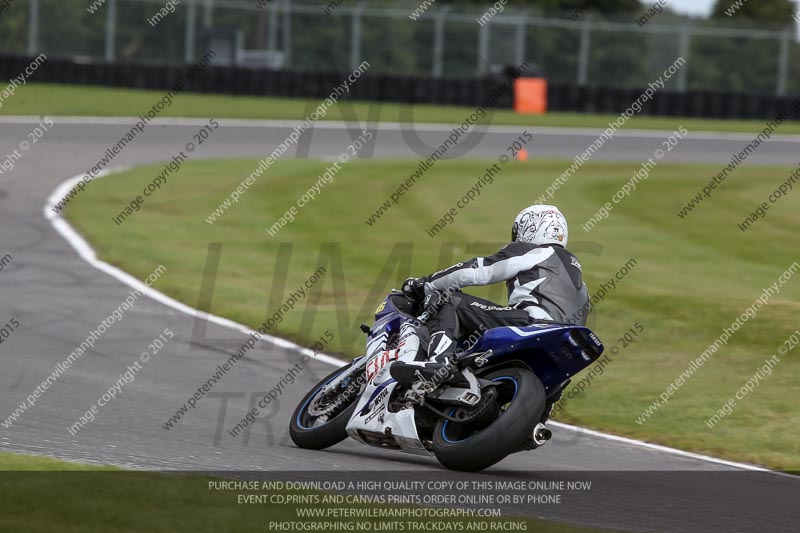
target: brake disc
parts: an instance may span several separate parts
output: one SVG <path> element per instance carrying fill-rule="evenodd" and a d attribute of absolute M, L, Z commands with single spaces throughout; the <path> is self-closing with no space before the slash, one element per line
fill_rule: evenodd
<path fill-rule="evenodd" d="M 352 381 L 350 376 L 341 382 L 335 391 L 325 391 L 325 388 L 321 389 L 317 396 L 309 403 L 308 414 L 315 417 L 327 417 L 328 419 L 337 414 L 337 409 L 348 404 L 347 399 L 343 399 L 342 396 L 347 394 L 347 389 Z M 330 394 L 337 394 L 334 398 L 330 399 L 326 405 L 325 400 Z M 358 392 L 353 392 L 352 395 L 357 396 L 361 393 L 360 389 Z"/>

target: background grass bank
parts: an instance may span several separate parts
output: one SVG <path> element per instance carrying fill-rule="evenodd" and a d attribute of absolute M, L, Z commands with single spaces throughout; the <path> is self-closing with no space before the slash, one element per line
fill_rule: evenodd
<path fill-rule="evenodd" d="M 704 424 L 758 369 L 797 326 L 800 278 L 792 280 L 643 425 L 633 421 L 780 275 L 798 258 L 794 243 L 800 224 L 796 200 L 790 196 L 778 203 L 746 233 L 736 227 L 789 174 L 789 169 L 743 167 L 684 220 L 676 213 L 716 171 L 716 167 L 662 164 L 588 234 L 581 227 L 638 168 L 638 164 L 590 163 L 560 189 L 555 200 L 571 222 L 570 248 L 580 257 L 590 293 L 595 293 L 633 258 L 637 264 L 597 303 L 589 324 L 609 347 L 618 346 L 622 351 L 582 395 L 570 401 L 561 419 L 694 451 L 798 471 L 800 420 L 793 398 L 800 372 L 795 352 L 788 354 L 768 378 L 711 431 Z M 68 217 L 99 251 L 102 258 L 138 276 L 147 276 L 159 263 L 169 267 L 156 288 L 196 307 L 210 243 L 222 244 L 211 312 L 256 327 L 271 314 L 321 265 L 328 271 L 302 301 L 271 331 L 309 346 L 329 329 L 335 337 L 329 349 L 348 358 L 363 351 L 363 339 L 357 324 L 371 321 L 372 312 L 387 291 L 410 275 L 424 275 L 467 257 L 494 252 L 506 242 L 514 215 L 534 200 L 566 166 L 565 162 L 540 160 L 510 164 L 434 239 L 425 232 L 481 177 L 487 161 L 441 161 L 372 227 L 364 222 L 408 175 L 413 161 L 351 161 L 319 195 L 273 238 L 264 231 L 289 209 L 327 167 L 323 161 L 281 160 L 213 225 L 205 219 L 258 163 L 254 160 L 191 161 L 121 227 L 111 221 L 152 178 L 158 166 L 139 168 L 94 182 L 69 206 Z M 620 338 L 638 321 L 645 330 L 626 348 Z M 505 302 L 504 286 L 472 291 Z"/>
<path fill-rule="evenodd" d="M 17 89 L 16 94 L 3 103 L 0 115 L 71 116 L 138 116 L 147 112 L 164 95 L 163 91 L 36 83 L 30 83 Z M 159 117 L 179 117 L 302 120 L 318 106 L 321 100 L 307 100 L 296 98 L 284 98 L 183 93 L 175 98 L 173 104 L 162 111 Z M 425 104 L 413 105 L 390 103 L 346 102 L 331 108 L 323 120 L 357 120 L 363 123 L 368 119 L 382 122 L 445 123 L 459 124 L 475 110 L 469 107 L 443 106 Z M 595 128 L 607 128 L 609 122 L 617 120 L 618 115 L 555 112 L 537 116 L 517 114 L 510 110 L 497 110 L 487 115 L 481 124 Z M 681 123 L 692 131 L 744 132 L 757 133 L 765 127 L 766 120 L 736 120 L 635 116 L 627 122 L 625 129 L 643 129 L 673 131 L 676 124 Z M 800 134 L 800 122 L 785 122 L 775 134 Z"/>

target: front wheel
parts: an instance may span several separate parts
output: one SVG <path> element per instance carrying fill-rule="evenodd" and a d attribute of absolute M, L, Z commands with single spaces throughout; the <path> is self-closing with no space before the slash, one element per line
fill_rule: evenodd
<path fill-rule="evenodd" d="M 496 464 L 510 454 L 520 450 L 536 425 L 541 419 L 544 411 L 546 395 L 543 384 L 531 371 L 519 368 L 509 368 L 494 371 L 479 377 L 485 380 L 496 382 L 495 393 L 489 393 L 490 388 L 485 388 L 483 392 L 490 403 L 479 408 L 490 415 L 471 419 L 463 423 L 457 423 L 440 418 L 433 432 L 433 447 L 435 455 L 441 464 L 449 469 L 474 472 Z M 447 415 L 454 416 L 458 408 L 452 408 Z"/>
<path fill-rule="evenodd" d="M 363 369 L 344 379 L 334 389 L 323 392 L 323 388 L 336 378 L 349 370 L 352 363 L 336 370 L 321 380 L 302 400 L 293 414 L 290 424 L 290 437 L 299 448 L 319 450 L 335 445 L 347 437 L 346 426 L 356 407 L 358 399 L 365 385 L 365 377 Z"/>

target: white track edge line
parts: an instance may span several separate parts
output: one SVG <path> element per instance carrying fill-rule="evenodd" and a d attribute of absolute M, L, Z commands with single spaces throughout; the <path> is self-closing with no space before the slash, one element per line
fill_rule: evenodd
<path fill-rule="evenodd" d="M 61 183 L 48 198 L 43 209 L 44 216 L 75 250 L 81 258 L 95 268 L 109 275 L 155 300 L 180 312 L 250 335 L 256 332 L 248 327 L 225 318 L 199 311 L 168 296 L 148 286 L 124 271 L 98 259 L 95 251 L 81 235 L 59 214 L 50 209 L 59 202 L 74 185 L 84 177 L 82 173 Z M 786 474 L 750 464 L 735 462 L 673 448 L 630 438 L 618 436 L 564 423 L 552 421 L 551 425 L 578 432 L 582 432 L 600 438 L 674 455 L 728 466 L 745 470 L 765 472 L 784 475 Z M 273 335 L 263 335 L 261 338 L 279 347 L 313 357 L 314 351 Z M 331 355 L 318 353 L 314 359 L 339 367 L 347 364 Z M 128 167 L 119 167 L 100 172 L 95 179 L 124 171 Z M 796 476 L 786 475 L 795 479 Z"/>
<path fill-rule="evenodd" d="M 489 133 L 501 133 L 518 134 L 521 127 L 544 134 L 568 136 L 583 135 L 597 137 L 606 130 L 599 128 L 540 126 L 533 124 L 525 125 L 490 125 L 484 130 Z M 50 118 L 57 124 L 90 125 L 131 125 L 139 121 L 138 117 L 129 117 L 55 116 Z M 411 129 L 421 131 L 449 132 L 459 124 L 386 122 L 373 123 L 365 123 L 380 130 L 402 131 Z M 303 123 L 299 120 L 261 119 L 237 119 L 218 119 L 221 126 L 236 127 L 275 127 L 292 128 Z M 757 133 L 735 132 L 691 131 L 689 136 L 694 139 L 713 140 L 752 140 Z M 615 131 L 614 137 L 640 138 L 662 138 L 666 135 L 670 135 L 674 131 L 655 129 L 628 129 Z M 206 124 L 209 119 L 203 118 L 158 118 L 151 120 L 149 124 L 157 126 L 194 126 Z M 319 120 L 314 123 L 314 127 L 322 129 L 341 129 L 349 127 L 363 128 L 363 123 L 331 120 Z M 37 117 L 21 115 L 15 116 L 0 116 L 0 123 L 17 124 L 34 124 L 40 121 Z M 798 134 L 776 134 L 770 138 L 770 142 L 797 142 L 800 138 Z"/>
<path fill-rule="evenodd" d="M 230 328 L 249 335 L 257 332 L 243 325 L 230 320 L 197 310 L 170 297 L 150 287 L 124 271 L 103 261 L 98 259 L 96 253 L 84 238 L 74 230 L 70 224 L 59 214 L 50 209 L 59 202 L 74 185 L 83 178 L 82 174 L 73 177 L 61 184 L 48 198 L 43 210 L 45 217 L 76 251 L 81 258 L 95 268 L 102 271 L 151 298 L 161 303 L 186 314 L 204 319 L 221 326 Z M 314 355 L 314 351 L 273 335 L 265 334 L 260 338 L 280 347 L 295 351 L 299 353 L 336 366 L 344 366 L 344 362 L 329 355 L 320 353 Z M 96 179 L 120 172 L 125 168 L 113 168 L 98 174 Z"/>

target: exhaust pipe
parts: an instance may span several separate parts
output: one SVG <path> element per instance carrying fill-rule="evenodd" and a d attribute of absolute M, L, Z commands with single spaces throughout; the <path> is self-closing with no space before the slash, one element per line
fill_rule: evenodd
<path fill-rule="evenodd" d="M 532 435 L 533 442 L 538 446 L 542 446 L 544 444 L 552 438 L 552 433 L 543 423 L 538 423 L 534 428 Z"/>

